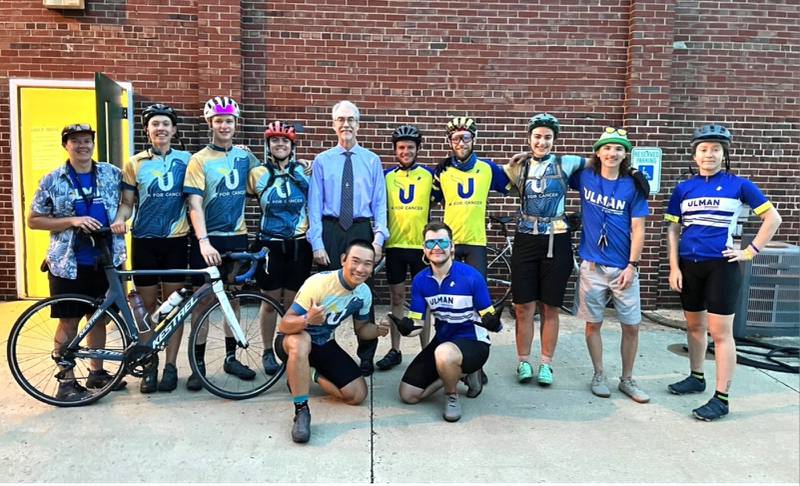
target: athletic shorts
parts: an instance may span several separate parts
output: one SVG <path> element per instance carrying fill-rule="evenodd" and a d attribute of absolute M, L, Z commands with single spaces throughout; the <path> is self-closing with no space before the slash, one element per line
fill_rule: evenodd
<path fill-rule="evenodd" d="M 487 251 L 485 246 L 473 245 L 457 244 L 455 247 L 455 260 L 461 261 L 473 267 L 485 278 L 487 273 Z"/>
<path fill-rule="evenodd" d="M 409 365 L 401 381 L 423 390 L 440 378 L 435 364 L 435 349 L 442 343 L 434 336 L 430 343 L 419 353 Z M 452 343 L 456 345 L 461 352 L 463 357 L 461 367 L 462 373 L 468 374 L 476 371 L 484 365 L 489 358 L 490 344 L 480 341 L 461 339 L 455 339 Z"/>
<path fill-rule="evenodd" d="M 566 287 L 573 269 L 573 253 L 571 243 L 571 236 L 569 232 L 553 235 L 553 258 L 547 258 L 550 235 L 532 235 L 518 232 L 515 234 L 511 262 L 512 273 L 511 277 L 513 298 L 514 304 L 524 304 L 536 301 L 540 301 L 553 307 L 557 307 L 562 305 Z"/>
<path fill-rule="evenodd" d="M 423 253 L 422 249 L 394 248 L 387 248 L 385 251 L 385 268 L 388 284 L 391 285 L 403 284 L 406 280 L 406 276 L 410 273 L 411 280 L 418 273 L 428 266 L 422 261 Z"/>
<path fill-rule="evenodd" d="M 209 242 L 221 255 L 226 252 L 242 252 L 247 250 L 247 235 L 236 235 L 232 236 L 209 236 Z M 200 249 L 198 240 L 195 238 L 191 238 L 190 251 L 190 268 L 195 269 L 202 269 L 208 266 L 202 256 Z M 228 261 L 217 267 L 223 277 L 230 269 L 233 262 Z M 192 276 L 192 283 L 195 287 L 199 287 L 205 283 L 205 277 L 201 276 Z"/>
<path fill-rule="evenodd" d="M 310 275 L 313 258 L 313 253 L 309 242 L 303 237 L 285 240 L 259 240 L 251 247 L 251 251 L 258 251 L 263 247 L 269 248 L 267 272 L 264 272 L 264 262 L 259 262 L 255 275 L 256 281 L 260 289 L 266 291 L 285 289 L 296 292 Z"/>
<path fill-rule="evenodd" d="M 54 296 L 64 294 L 80 294 L 95 298 L 104 297 L 109 287 L 108 282 L 102 267 L 86 266 L 78 265 L 77 270 L 77 278 L 73 280 L 56 276 L 48 272 L 50 295 Z M 69 303 L 58 304 L 51 306 L 51 317 L 69 319 L 82 317 L 94 311 L 92 306 L 73 302 Z"/>
<path fill-rule="evenodd" d="M 623 269 L 605 266 L 587 261 L 582 261 L 580 269 L 580 277 L 579 288 L 580 296 L 577 316 L 584 321 L 598 323 L 603 321 L 605 309 L 609 301 L 613 300 L 618 320 L 625 325 L 638 325 L 641 321 L 641 307 L 639 278 L 638 271 L 634 271 L 634 278 L 632 284 L 624 290 L 620 289 L 618 281 Z"/>
<path fill-rule="evenodd" d="M 309 365 L 316 369 L 318 373 L 337 387 L 341 389 L 362 376 L 359 365 L 341 348 L 335 340 L 331 340 L 322 345 L 312 343 L 309 358 Z M 285 363 L 288 359 L 288 355 L 284 349 L 283 342 L 285 335 L 279 333 L 275 339 L 273 348 L 277 356 Z"/>
<path fill-rule="evenodd" d="M 188 269 L 188 236 L 169 238 L 132 238 L 132 269 L 140 270 Z M 134 283 L 138 286 L 156 286 L 160 281 L 172 283 L 181 283 L 187 281 L 187 276 L 133 276 Z"/>
<path fill-rule="evenodd" d="M 707 311 L 719 315 L 733 315 L 736 311 L 742 279 L 742 271 L 738 262 L 728 263 L 726 259 L 697 262 L 681 259 L 679 263 L 683 279 L 682 291 L 680 295 L 683 310 L 693 312 Z"/>

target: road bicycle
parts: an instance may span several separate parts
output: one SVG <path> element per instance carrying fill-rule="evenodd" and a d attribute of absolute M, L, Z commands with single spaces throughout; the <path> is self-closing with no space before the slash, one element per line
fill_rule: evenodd
<path fill-rule="evenodd" d="M 111 233 L 107 227 L 91 234 L 92 241 L 101 252 L 100 260 L 110 287 L 103 299 L 76 294 L 63 294 L 41 300 L 35 303 L 19 317 L 10 332 L 7 355 L 12 375 L 23 390 L 38 400 L 54 406 L 69 407 L 88 405 L 108 394 L 127 373 L 138 378 L 157 364 L 157 353 L 165 348 L 171 336 L 200 305 L 208 306 L 192 329 L 187 346 L 190 366 L 207 390 L 220 397 L 230 399 L 246 399 L 256 396 L 272 387 L 281 377 L 285 370 L 285 363 L 274 376 L 265 373 L 262 363 L 262 352 L 273 345 L 262 341 L 260 323 L 265 312 L 276 312 L 278 321 L 285 311 L 278 302 L 258 292 L 225 290 L 225 283 L 217 267 L 192 270 L 144 270 L 120 271 L 113 266 L 108 243 Z M 182 276 L 203 276 L 206 282 L 165 315 L 154 319 L 135 319 L 126 297 L 123 283 L 135 275 Z M 58 327 L 58 319 L 52 317 L 52 312 L 57 305 L 79 305 L 87 308 L 77 327 L 77 335 L 57 349 L 53 348 Z M 90 370 L 106 369 L 111 378 L 101 386 L 70 400 L 59 395 L 59 384 L 73 380 L 76 385 L 85 385 Z M 258 252 L 227 253 L 221 256 L 228 263 L 249 265 L 244 273 L 230 278 L 232 284 L 241 284 L 253 279 L 258 261 L 266 258 L 269 251 L 265 248 Z M 236 342 L 235 358 L 256 372 L 255 379 L 246 381 L 225 372 L 223 366 L 226 356 L 226 340 L 231 338 Z M 196 346 L 205 344 L 205 353 L 200 363 L 194 352 Z M 143 343 L 139 334 L 152 330 L 152 336 Z M 103 330 L 105 337 L 103 345 L 93 345 Z M 91 336 L 89 332 L 96 328 L 100 329 Z"/>
<path fill-rule="evenodd" d="M 490 222 L 487 229 L 491 230 L 493 224 L 500 225 L 499 231 L 506 243 L 501 247 L 487 247 L 487 280 L 493 305 L 497 307 L 507 302 L 511 292 L 511 267 L 510 262 L 513 249 L 513 238 L 509 233 L 507 226 L 514 218 L 510 216 L 499 217 L 489 214 Z M 565 302 L 560 306 L 561 310 L 570 315 L 577 315 L 578 293 L 575 288 L 573 302 L 569 304 Z M 569 227 L 574 234 L 580 227 L 581 213 L 568 213 L 567 218 Z M 573 270 L 576 278 L 579 274 L 578 253 L 573 241 L 572 245 L 573 255 Z M 511 315 L 514 316 L 513 306 L 510 306 Z"/>

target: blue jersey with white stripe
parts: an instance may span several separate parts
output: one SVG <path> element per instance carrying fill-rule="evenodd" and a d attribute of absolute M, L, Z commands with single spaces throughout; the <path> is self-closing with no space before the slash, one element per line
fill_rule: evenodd
<path fill-rule="evenodd" d="M 477 270 L 462 262 L 453 262 L 449 274 L 439 283 L 434 277 L 430 267 L 417 274 L 412 281 L 410 309 L 407 316 L 417 320 L 422 319 L 427 309 L 432 312 L 437 339 L 443 342 L 464 339 L 490 343 L 488 331 L 479 325 L 482 315 L 494 312 L 491 300 L 485 280 Z"/>
<path fill-rule="evenodd" d="M 757 215 L 761 215 L 773 207 L 756 185 L 748 180 L 729 173 L 721 171 L 710 177 L 697 175 L 677 185 L 670 199 L 664 220 L 682 225 L 682 233 L 679 246 L 679 254 L 681 258 L 697 261 L 715 260 L 724 258 L 722 252 L 727 248 L 733 248 L 733 235 L 743 203 L 749 205 Z"/>

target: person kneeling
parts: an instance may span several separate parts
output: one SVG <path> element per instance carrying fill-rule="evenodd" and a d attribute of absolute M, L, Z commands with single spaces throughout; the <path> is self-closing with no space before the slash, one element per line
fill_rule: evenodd
<path fill-rule="evenodd" d="M 348 317 L 353 316 L 354 331 L 360 338 L 370 340 L 389 333 L 388 325 L 367 322 L 372 299 L 370 289 L 365 283 L 373 270 L 375 255 L 371 242 L 364 240 L 353 240 L 341 257 L 342 266 L 340 270 L 317 273 L 306 280 L 297 293 L 294 302 L 280 323 L 274 347 L 280 359 L 286 363 L 288 382 L 295 407 L 294 423 L 291 434 L 294 442 L 304 443 L 310 440 L 310 412 L 308 404 L 311 377 L 310 368 L 314 368 L 313 380 L 328 394 L 337 398 L 350 405 L 359 405 L 367 397 L 367 387 L 359 366 L 337 343 L 334 338 L 335 329 Z"/>
<path fill-rule="evenodd" d="M 497 332 L 501 330 L 500 313 L 493 308 L 485 280 L 479 272 L 467 264 L 453 261 L 452 231 L 445 223 L 431 222 L 424 229 L 424 255 L 430 262 L 430 267 L 419 273 L 412 281 L 410 310 L 405 318 L 392 318 L 402 334 L 412 336 L 422 331 L 422 326 L 415 326 L 413 321 L 422 319 L 426 311 L 430 310 L 434 318 L 435 335 L 429 344 L 419 353 L 406 370 L 399 388 L 399 395 L 404 403 L 416 404 L 443 386 L 447 396 L 443 417 L 448 422 L 458 421 L 461 417 L 461 408 L 457 387 L 459 380 L 466 375 L 469 389 L 468 396 L 475 398 L 482 390 L 482 368 L 489 356 L 490 340 L 487 331 Z M 385 317 L 380 323 L 389 324 Z"/>

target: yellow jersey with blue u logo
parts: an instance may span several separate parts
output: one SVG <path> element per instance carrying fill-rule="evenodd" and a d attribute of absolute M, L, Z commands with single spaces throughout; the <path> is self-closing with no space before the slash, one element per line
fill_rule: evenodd
<path fill-rule="evenodd" d="M 368 286 L 364 282 L 353 288 L 349 287 L 344 279 L 342 269 L 335 271 L 320 272 L 308 278 L 297 292 L 294 302 L 291 307 L 298 315 L 304 315 L 314 305 L 320 305 L 324 307 L 325 322 L 320 325 L 309 325 L 306 329 L 314 344 L 321 345 L 333 339 L 337 327 L 346 319 L 351 316 L 358 321 L 365 321 L 369 319 L 369 312 L 372 302 L 372 295 Z"/>
<path fill-rule="evenodd" d="M 191 195 L 199 195 L 203 197 L 203 205 L 207 234 L 214 236 L 230 236 L 246 234 L 247 230 L 244 217 L 248 176 L 250 170 L 260 165 L 259 161 L 252 153 L 237 147 L 226 149 L 210 145 L 191 156 L 187 170 L 184 186 L 184 193 Z"/>
<path fill-rule="evenodd" d="M 434 199 L 443 199 L 444 211 L 444 222 L 452 229 L 454 244 L 485 246 L 487 242 L 486 231 L 486 213 L 488 196 L 490 189 L 506 195 L 509 187 L 509 179 L 500 167 L 490 160 L 477 158 L 474 153 L 466 162 L 459 162 L 453 157 L 434 177 Z"/>
<path fill-rule="evenodd" d="M 135 191 L 137 199 L 136 212 L 132 226 L 132 234 L 134 238 L 170 238 L 184 236 L 190 231 L 186 213 L 185 197 L 183 192 L 184 180 L 190 155 L 188 151 L 170 150 L 163 156 L 151 148 L 134 155 L 124 167 L 122 188 Z"/>
<path fill-rule="evenodd" d="M 387 195 L 389 239 L 385 244 L 386 248 L 422 249 L 424 226 L 428 223 L 433 182 L 433 171 L 427 167 L 415 164 L 406 170 L 399 166 L 385 170 L 385 176 Z"/>

